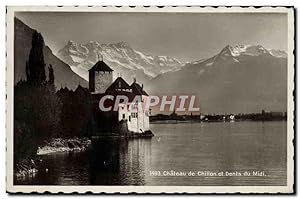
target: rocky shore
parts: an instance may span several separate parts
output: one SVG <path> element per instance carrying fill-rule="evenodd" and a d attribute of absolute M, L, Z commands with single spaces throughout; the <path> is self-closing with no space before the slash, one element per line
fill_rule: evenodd
<path fill-rule="evenodd" d="M 36 161 L 35 161 L 32 159 L 26 159 L 28 160 L 23 160 L 18 163 L 15 167 L 14 170 L 15 170 L 15 174 L 17 178 L 34 177 L 38 171 Z"/>
<path fill-rule="evenodd" d="M 91 140 L 87 138 L 74 138 L 68 139 L 58 138 L 54 138 L 48 141 L 45 141 L 44 145 L 38 147 L 37 154 L 36 152 L 37 158 L 23 160 L 18 163 L 15 167 L 15 176 L 18 178 L 27 178 L 34 177 L 38 171 L 40 162 L 42 162 L 41 154 L 42 155 L 43 155 L 60 152 L 64 152 L 81 151 L 86 150 L 91 144 Z"/>
<path fill-rule="evenodd" d="M 42 155 L 59 152 L 79 151 L 81 151 L 85 150 L 90 146 L 91 142 L 92 141 L 87 138 L 76 138 L 66 139 L 58 138 L 54 138 L 49 141 L 45 142 L 45 145 L 39 147 L 37 151 L 37 155 Z"/>

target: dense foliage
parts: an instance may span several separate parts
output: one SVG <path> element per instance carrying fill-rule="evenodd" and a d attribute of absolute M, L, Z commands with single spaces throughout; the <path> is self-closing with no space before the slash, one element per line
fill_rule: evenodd
<path fill-rule="evenodd" d="M 90 109 L 90 94 L 88 90 L 80 86 L 74 91 L 66 89 L 68 88 L 60 89 L 57 93 L 55 86 L 55 77 L 53 68 L 51 64 L 48 67 L 48 79 L 45 72 L 46 65 L 44 59 L 43 50 L 45 46 L 43 38 L 41 34 L 35 31 L 32 36 L 32 46 L 26 66 L 26 75 L 27 79 L 18 82 L 14 89 L 14 160 L 15 164 L 22 160 L 35 157 L 38 146 L 42 145 L 47 140 L 57 137 L 65 137 L 67 138 L 84 136 L 87 130 L 87 125 L 89 121 Z"/>

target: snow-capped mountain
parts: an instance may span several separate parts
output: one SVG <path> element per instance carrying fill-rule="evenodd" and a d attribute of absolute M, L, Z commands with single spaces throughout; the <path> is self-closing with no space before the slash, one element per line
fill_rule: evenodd
<path fill-rule="evenodd" d="M 230 56 L 236 57 L 244 55 L 252 56 L 271 55 L 275 57 L 285 57 L 287 56 L 286 52 L 280 50 L 268 49 L 267 49 L 260 45 L 238 45 L 232 46 L 228 45 L 221 51 L 221 55 L 223 52 L 223 55 L 227 55 L 226 52 Z"/>
<path fill-rule="evenodd" d="M 222 49 L 219 54 L 207 59 L 203 59 L 189 63 L 188 65 L 193 64 L 205 63 L 207 65 L 205 66 L 213 65 L 214 62 L 220 59 L 223 60 L 229 61 L 230 60 L 235 62 L 239 62 L 239 58 L 241 59 L 248 56 L 252 57 L 263 56 L 272 56 L 278 58 L 287 58 L 287 54 L 284 50 L 267 49 L 260 45 L 238 45 L 232 46 L 228 45 Z"/>
<path fill-rule="evenodd" d="M 179 70 L 183 65 L 180 61 L 175 58 L 170 57 L 166 56 L 155 56 L 147 55 L 139 51 L 132 48 L 128 43 L 124 42 L 105 44 L 101 44 L 96 41 L 91 41 L 87 43 L 83 44 L 79 44 L 74 42 L 70 40 L 65 47 L 64 47 L 58 52 L 57 56 L 62 60 L 71 66 L 72 70 L 79 75 L 87 80 L 88 80 L 88 71 L 99 59 L 103 59 L 114 71 L 114 75 L 122 75 L 122 77 L 130 81 L 132 80 L 132 76 L 135 76 L 140 79 L 144 80 L 150 79 L 158 75 L 166 72 Z"/>
<path fill-rule="evenodd" d="M 148 83 L 150 87 L 148 90 L 149 93 L 160 95 L 177 94 L 194 94 L 200 102 L 200 108 L 203 112 L 214 113 L 225 113 L 260 112 L 262 109 L 276 111 L 286 111 L 287 99 L 286 95 L 287 89 L 287 55 L 285 51 L 267 49 L 259 45 L 240 45 L 232 46 L 228 45 L 221 50 L 218 54 L 209 58 L 196 61 L 186 64 L 183 68 L 178 71 L 173 72 L 169 72 L 159 75 Z"/>
<path fill-rule="evenodd" d="M 240 61 L 244 61 L 251 58 L 256 58 L 265 56 L 266 57 L 283 58 L 287 59 L 287 54 L 285 51 L 281 50 L 271 49 L 267 49 L 260 45 L 238 45 L 232 46 L 228 45 L 222 49 L 218 54 L 210 58 L 194 61 L 186 64 L 186 66 L 191 66 L 200 64 L 202 66 L 211 66 L 219 62 L 239 63 Z M 181 69 L 185 69 L 187 68 L 183 68 Z"/>

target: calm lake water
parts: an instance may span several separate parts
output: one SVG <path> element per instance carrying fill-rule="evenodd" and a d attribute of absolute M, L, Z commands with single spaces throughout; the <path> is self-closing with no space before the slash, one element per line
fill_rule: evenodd
<path fill-rule="evenodd" d="M 151 129 L 156 136 L 151 139 L 117 140 L 100 140 L 94 141 L 90 149 L 86 151 L 45 155 L 41 156 L 44 169 L 48 168 L 48 172 L 41 169 L 34 178 L 23 180 L 16 180 L 15 184 L 67 185 L 286 185 L 286 160 L 287 156 L 286 135 L 287 122 L 243 122 L 219 123 L 189 123 L 167 124 L 151 124 Z M 254 171 L 264 171 L 264 176 L 207 176 L 208 172 L 215 173 L 238 172 L 242 174 L 247 171 L 251 173 Z M 171 171 L 182 172 L 195 172 L 196 176 L 170 176 Z"/>

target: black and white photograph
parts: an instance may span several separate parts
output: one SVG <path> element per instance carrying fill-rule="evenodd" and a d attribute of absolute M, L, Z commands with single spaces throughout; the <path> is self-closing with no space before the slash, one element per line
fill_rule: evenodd
<path fill-rule="evenodd" d="M 162 7 L 57 7 L 33 6 L 21 7 L 7 6 L 7 134 L 7 192 L 55 192 L 130 193 L 234 193 L 292 193 L 294 181 L 293 139 L 294 135 L 294 53 L 294 9 L 286 7 L 241 8 L 237 7 Z"/>

